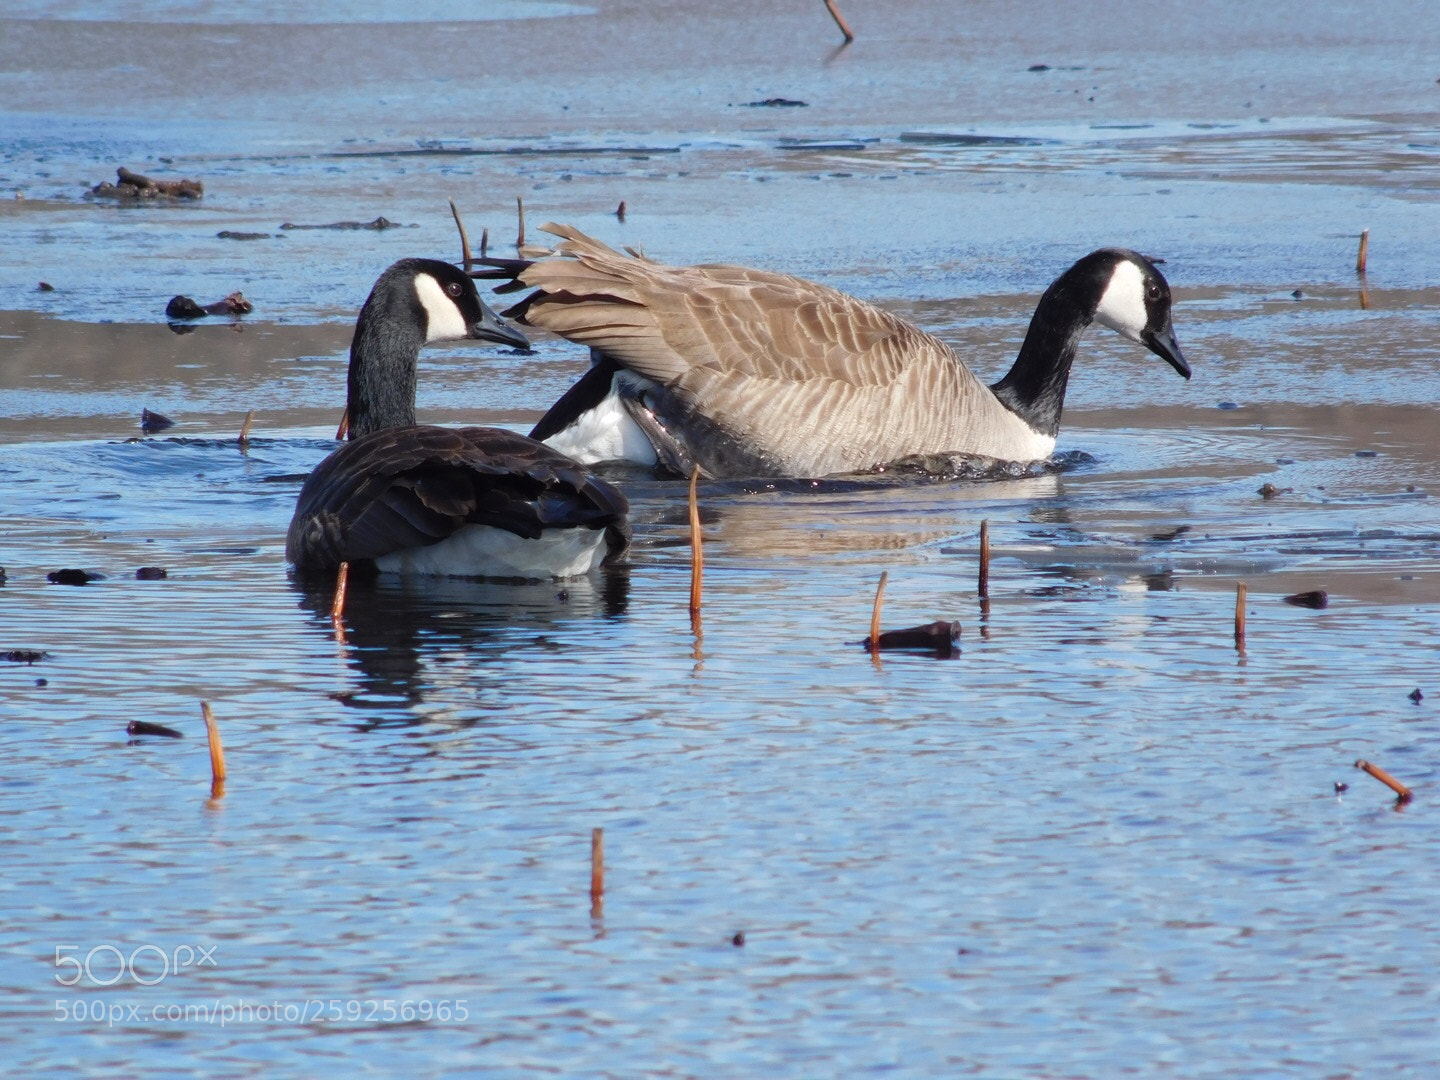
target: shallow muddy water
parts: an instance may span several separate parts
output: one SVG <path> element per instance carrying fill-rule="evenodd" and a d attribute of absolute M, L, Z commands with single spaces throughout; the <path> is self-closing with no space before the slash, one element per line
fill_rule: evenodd
<path fill-rule="evenodd" d="M 0 971 L 8 990 L 0 1039 L 17 1074 L 211 1074 L 833 1075 L 842 1072 L 1048 1077 L 1432 1076 L 1440 1065 L 1440 915 L 1434 811 L 1440 558 L 1440 186 L 1434 6 L 1188 5 L 1139 8 L 1120 25 L 1101 4 L 1042 5 L 1021 26 L 1009 5 L 841 4 L 859 39 L 842 52 L 822 6 L 508 3 L 408 24 L 365 2 L 319 4 L 306 24 L 274 5 L 134 3 L 17 6 L 0 24 L 0 649 L 43 652 L 0 664 Z M 626 472 L 637 545 L 623 567 L 571 583 L 394 582 L 352 588 L 343 643 L 330 627 L 328 601 L 286 577 L 283 538 L 302 477 L 332 448 L 353 316 L 378 272 L 401 255 L 459 256 L 447 198 L 508 254 L 521 196 L 530 239 L 552 218 L 670 261 L 738 261 L 799 272 L 872 299 L 942 335 L 990 379 L 1004 372 L 1047 282 L 1090 247 L 1120 243 L 1164 259 L 1192 382 L 1103 331 L 1086 339 L 1069 388 L 1058 470 L 977 484 L 896 477 L 701 486 L 707 559 L 703 634 L 692 634 L 683 485 Z M 423 418 L 527 427 L 584 367 L 575 347 L 542 337 L 531 355 L 467 344 L 430 348 L 420 363 Z M 959 657 L 859 650 L 883 570 L 886 628 L 959 619 Z M 123 206 L 84 193 L 119 167 L 207 185 L 196 204 Z M 162 313 L 176 292 L 211 302 L 238 288 L 257 310 L 173 332 Z M 227 792 L 211 800 L 200 701 L 214 706 L 230 763 Z M 1416 789 L 1405 806 L 1352 765 L 1377 761 Z M 995 548 L 988 609 L 975 595 L 980 522 Z M 591 829 L 605 829 L 604 905 L 591 909 Z M 1233 644 L 1235 585 L 1248 584 L 1246 648 Z M 142 407 L 178 421 L 167 433 L 141 436 Z M 125 734 L 132 719 L 169 725 L 182 739 Z M 285 229 L 386 217 L 386 230 Z M 81 587 L 48 582 L 63 567 L 102 576 Z M 1369 273 L 1353 272 L 1360 229 L 1371 229 Z M 1282 602 L 1309 589 L 1329 594 L 1323 611 Z"/>

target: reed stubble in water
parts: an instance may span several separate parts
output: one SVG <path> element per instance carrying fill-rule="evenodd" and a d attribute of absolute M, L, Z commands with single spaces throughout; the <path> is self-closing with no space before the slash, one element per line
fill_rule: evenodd
<path fill-rule="evenodd" d="M 881 617 L 884 594 L 888 579 L 888 571 L 882 571 L 878 584 L 872 608 L 872 615 L 869 638 L 866 644 L 872 653 L 877 653 L 879 649 Z"/>
<path fill-rule="evenodd" d="M 211 799 L 218 798 L 224 795 L 227 770 L 223 746 L 217 723 L 212 710 L 208 702 L 201 702 L 202 715 L 206 726 L 207 740 L 212 771 Z"/>
<path fill-rule="evenodd" d="M 977 588 L 979 598 L 983 600 L 988 599 L 989 593 L 989 576 L 990 548 L 988 520 L 982 520 L 980 527 L 979 552 L 979 562 Z"/>
<path fill-rule="evenodd" d="M 703 544 L 697 494 L 698 481 L 700 473 L 699 467 L 695 466 L 691 472 L 688 499 L 688 506 L 691 552 L 691 582 L 689 607 L 692 623 L 698 622 L 701 610 L 703 579 Z"/>
<path fill-rule="evenodd" d="M 591 915 L 598 918 L 603 912 L 604 880 L 604 842 L 603 827 L 592 828 L 591 841 L 591 881 L 590 885 Z"/>
<path fill-rule="evenodd" d="M 1386 785 L 1396 793 L 1400 802 L 1408 802 L 1413 796 L 1412 790 L 1390 774 L 1386 770 L 1364 759 L 1360 759 L 1355 762 L 1355 766 Z"/>
<path fill-rule="evenodd" d="M 1234 639 L 1237 650 L 1244 651 L 1246 640 L 1246 614 L 1247 586 L 1245 582 L 1237 582 L 1236 589 L 1236 599 L 1234 621 Z"/>

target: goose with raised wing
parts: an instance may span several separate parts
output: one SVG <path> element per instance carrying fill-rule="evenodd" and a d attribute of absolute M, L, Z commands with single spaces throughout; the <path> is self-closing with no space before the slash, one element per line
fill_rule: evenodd
<path fill-rule="evenodd" d="M 1007 375 L 987 387 L 949 345 L 910 323 L 865 301 L 798 277 L 729 265 L 672 266 L 621 253 L 569 226 L 549 224 L 544 229 L 562 239 L 552 255 L 536 259 L 485 259 L 473 276 L 507 282 L 496 290 L 534 290 L 505 314 L 591 348 L 592 366 L 548 411 L 530 434 L 580 461 L 627 460 L 687 473 L 696 465 L 709 477 L 809 477 L 866 470 L 913 455 L 947 453 L 1022 462 L 1046 459 L 1055 448 L 1067 382 L 1080 340 L 1088 327 L 1097 322 L 1155 353 L 1188 380 L 1191 371 L 1172 332 L 1170 286 L 1151 261 L 1131 250 L 1101 249 L 1081 258 L 1050 285 L 1037 306 L 1018 356 Z"/>
<path fill-rule="evenodd" d="M 351 348 L 347 393 L 350 440 L 322 461 L 303 484 L 287 538 L 287 557 L 301 574 L 333 573 L 342 561 L 361 571 L 530 579 L 578 576 L 623 553 L 629 542 L 628 503 L 620 492 L 559 451 L 520 434 L 497 428 L 416 425 L 415 408 L 418 355 L 426 342 L 469 338 L 525 347 L 528 340 L 482 303 L 472 280 L 456 267 L 438 260 L 403 259 L 382 273 L 359 315 Z"/>

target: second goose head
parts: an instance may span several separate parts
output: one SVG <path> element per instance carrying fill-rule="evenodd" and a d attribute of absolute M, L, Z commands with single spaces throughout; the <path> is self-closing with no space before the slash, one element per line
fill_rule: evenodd
<path fill-rule="evenodd" d="M 393 263 L 378 279 L 361 310 L 352 340 L 347 399 L 351 439 L 381 429 L 415 425 L 416 371 L 420 348 L 427 342 L 462 339 L 480 339 L 521 348 L 528 348 L 528 340 L 481 301 L 473 281 L 457 267 L 439 260 L 410 258 Z"/>
<path fill-rule="evenodd" d="M 1049 286 L 1036 307 L 1019 354 L 1007 375 L 991 387 L 996 396 L 1036 432 L 1053 437 L 1057 433 L 1069 375 L 1078 344 L 1088 326 L 1097 322 L 1158 355 L 1188 381 L 1192 374 L 1176 340 L 1171 323 L 1171 296 L 1168 282 L 1150 260 L 1131 250 L 1109 248 L 1096 250 L 1078 260 Z"/>

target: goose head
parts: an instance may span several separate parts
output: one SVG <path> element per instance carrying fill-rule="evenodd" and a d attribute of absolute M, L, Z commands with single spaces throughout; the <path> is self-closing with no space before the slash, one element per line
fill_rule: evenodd
<path fill-rule="evenodd" d="M 352 341 L 347 393 L 351 438 L 386 428 L 415 425 L 416 368 L 420 349 L 426 343 L 446 340 L 479 339 L 526 349 L 529 341 L 482 302 L 472 280 L 457 267 L 439 260 L 411 258 L 399 260 L 381 274 L 361 310 Z"/>
<path fill-rule="evenodd" d="M 1088 257 L 1096 260 L 1095 273 L 1104 283 L 1094 314 L 1094 321 L 1113 330 L 1128 340 L 1142 345 L 1163 359 L 1188 381 L 1192 372 L 1176 341 L 1171 321 L 1171 295 L 1167 281 L 1150 260 L 1132 251 L 1107 248 Z"/>
<path fill-rule="evenodd" d="M 1057 434 L 1069 375 L 1081 336 L 1096 322 L 1157 354 L 1188 380 L 1192 372 L 1177 343 L 1171 323 L 1171 296 L 1168 284 L 1152 262 L 1136 252 L 1122 249 L 1099 249 L 1081 258 L 1050 285 L 1037 305 L 1020 352 L 1009 373 L 991 387 L 997 398 L 1038 434 L 1053 437 Z"/>

